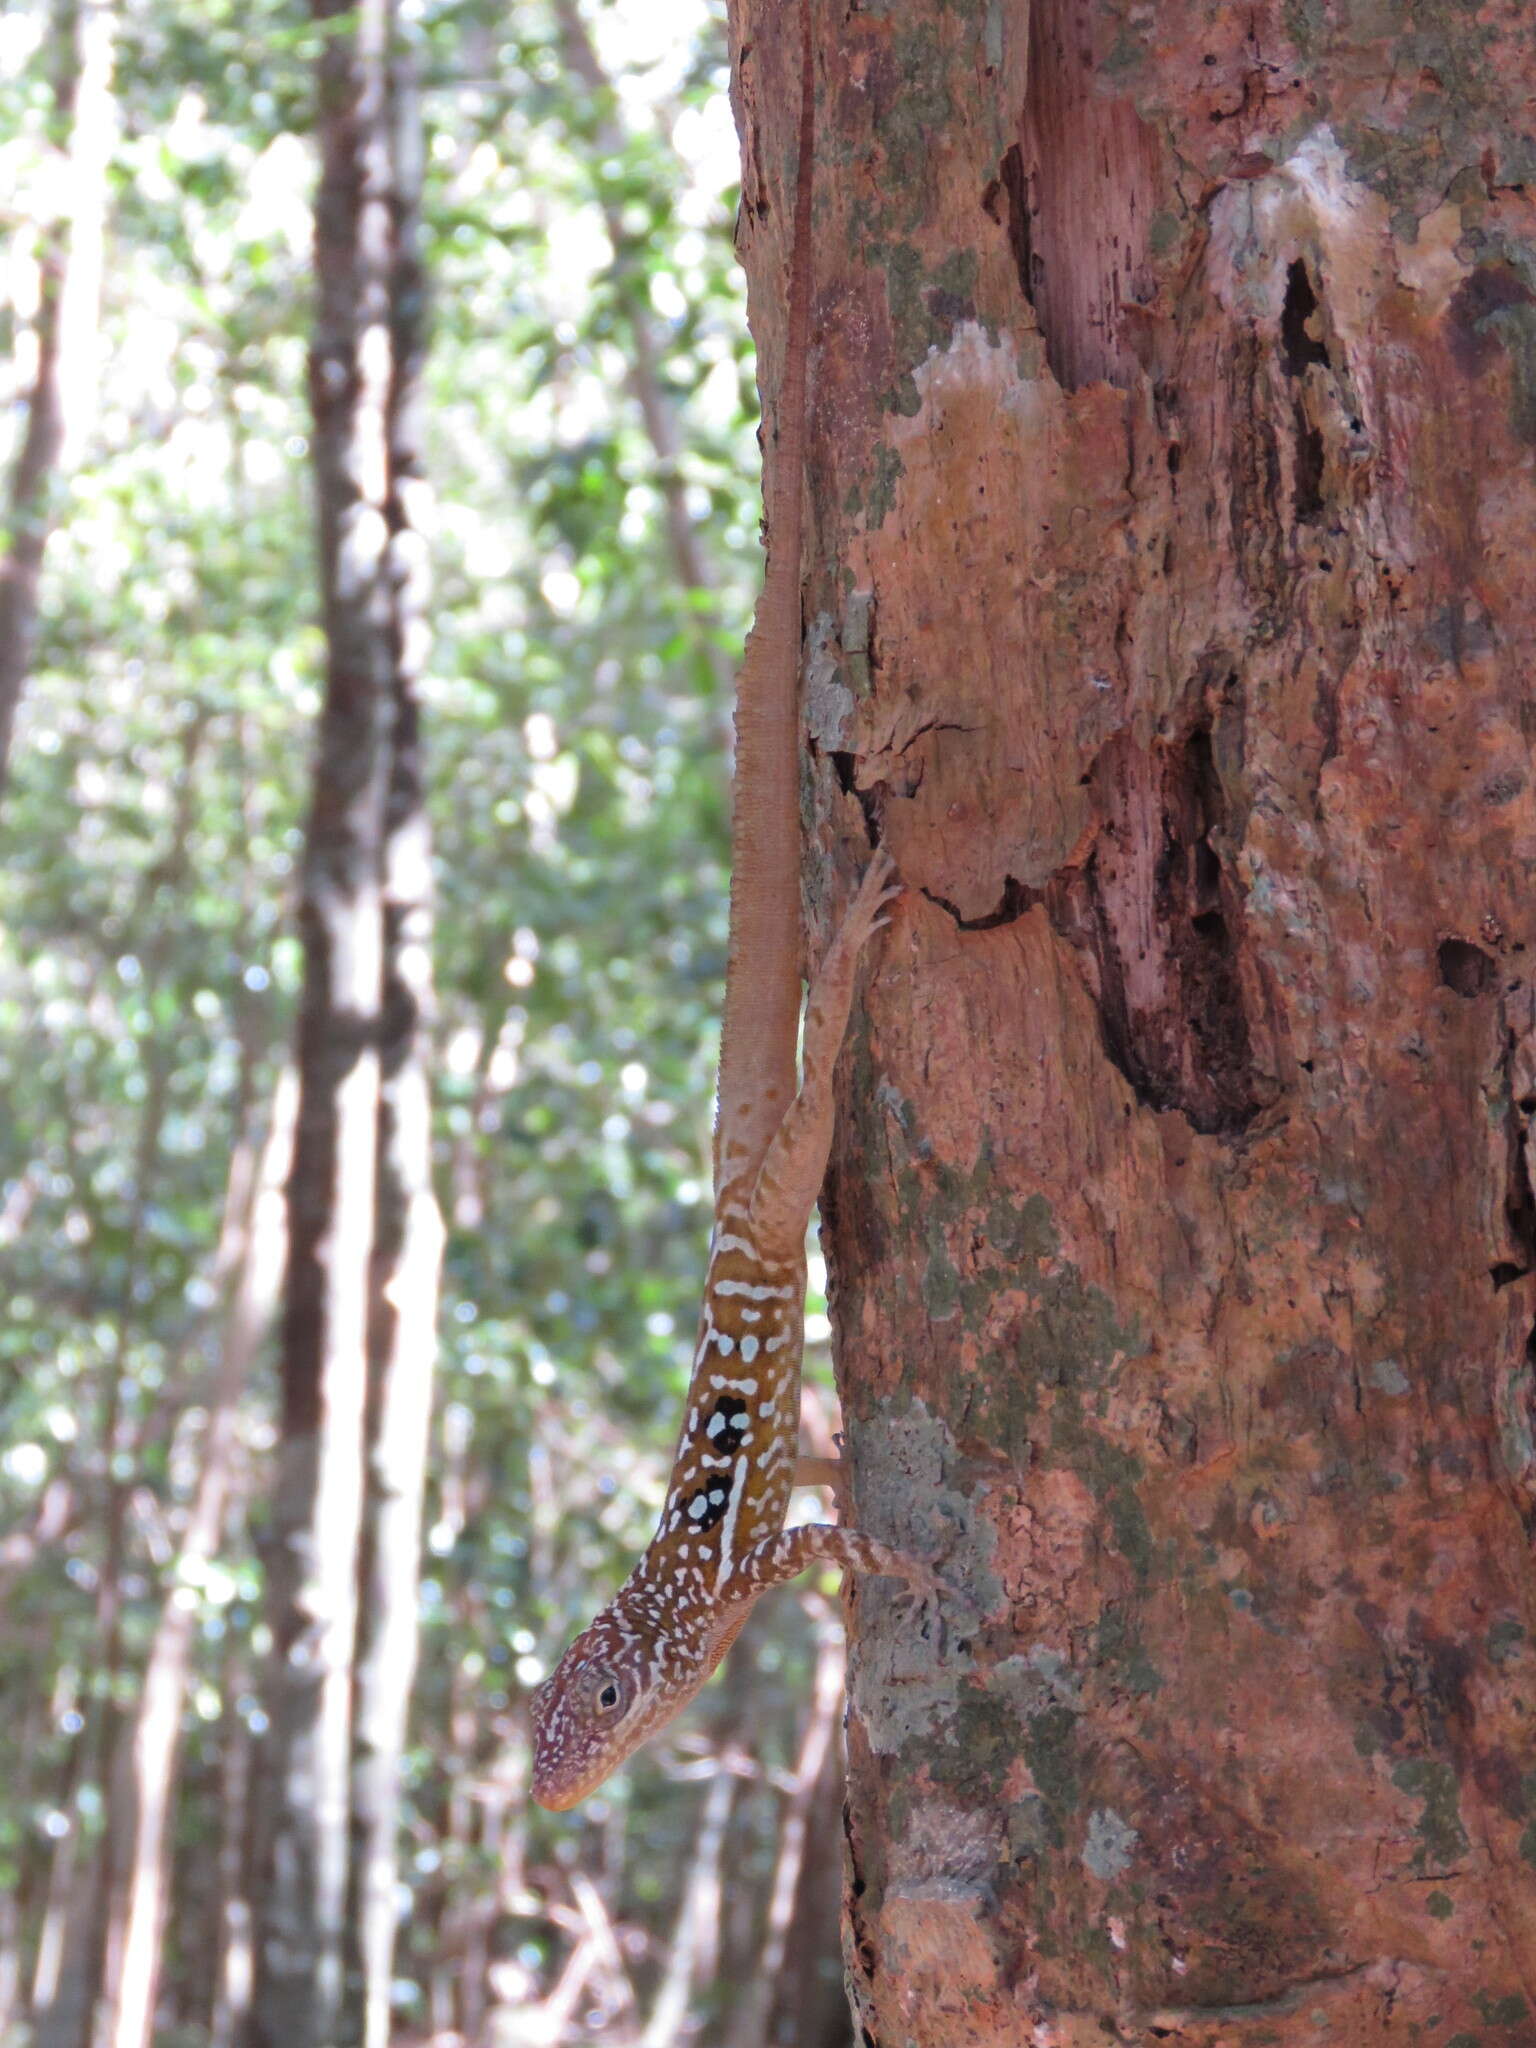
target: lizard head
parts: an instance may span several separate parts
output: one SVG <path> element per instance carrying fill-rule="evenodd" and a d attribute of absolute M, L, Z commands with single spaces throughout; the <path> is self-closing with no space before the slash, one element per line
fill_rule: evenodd
<path fill-rule="evenodd" d="M 532 1700 L 533 1750 L 532 1797 L 551 1811 L 565 1811 L 592 1792 L 699 1688 L 711 1667 L 706 1661 L 691 1669 L 692 1660 L 667 1657 L 658 1643 L 656 1626 L 626 1610 L 622 1594 L 569 1646 L 552 1675 L 537 1689 Z"/>

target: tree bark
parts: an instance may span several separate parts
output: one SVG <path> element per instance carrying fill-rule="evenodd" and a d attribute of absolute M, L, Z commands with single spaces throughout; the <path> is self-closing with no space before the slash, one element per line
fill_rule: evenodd
<path fill-rule="evenodd" d="M 0 562 L 0 798 L 4 794 L 15 716 L 30 669 L 36 637 L 41 570 L 50 532 L 55 522 L 57 490 L 93 414 L 107 168 L 115 132 L 111 86 L 116 14 L 112 0 L 54 0 L 51 35 L 55 73 L 52 128 L 60 159 L 64 205 L 42 234 L 32 377 L 25 404 L 25 425 L 8 486 L 8 542 Z"/>
<path fill-rule="evenodd" d="M 1024 0 L 968 11 L 917 1 L 905 10 L 817 11 L 820 86 L 806 683 L 814 956 L 878 834 L 909 885 L 869 976 L 843 1069 L 844 1119 L 824 1208 L 857 1525 L 931 1557 L 956 1588 L 942 1642 L 875 1584 L 854 1596 L 847 1917 L 851 1984 L 866 2045 L 1019 2043 L 1514 2042 L 1536 2030 L 1536 1695 L 1533 1650 L 1536 1047 L 1531 522 L 1536 503 L 1536 152 L 1526 131 L 1536 61 L 1522 12 Z M 782 341 L 783 253 L 795 115 L 793 35 L 761 0 L 735 0 L 748 276 L 770 370 Z"/>
<path fill-rule="evenodd" d="M 262 1827 L 253 1888 L 254 1984 L 246 2035 L 248 2048 L 330 2048 L 343 2029 L 354 1725 L 353 1703 L 380 1115 L 386 895 L 399 659 L 392 425 L 403 367 L 395 358 L 399 250 L 387 70 L 395 23 L 393 0 L 314 0 L 324 39 L 319 65 L 321 179 L 316 204 L 317 299 L 311 377 L 327 672 L 301 895 L 305 977 L 299 1029 L 300 1108 L 289 1196 L 289 1257 L 283 1325 L 281 1444 L 268 1566 L 274 1650 L 266 1684 L 270 1730 L 253 1796 Z"/>

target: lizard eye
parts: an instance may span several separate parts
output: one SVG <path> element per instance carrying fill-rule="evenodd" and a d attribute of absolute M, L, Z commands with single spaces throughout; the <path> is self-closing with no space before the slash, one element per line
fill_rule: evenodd
<path fill-rule="evenodd" d="M 594 1675 L 591 1697 L 598 1711 L 605 1714 L 612 1714 L 626 1709 L 628 1689 L 618 1674 L 608 1671 L 600 1671 Z"/>

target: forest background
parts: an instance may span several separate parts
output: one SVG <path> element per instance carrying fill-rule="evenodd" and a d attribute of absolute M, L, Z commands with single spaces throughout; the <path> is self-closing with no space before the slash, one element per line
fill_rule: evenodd
<path fill-rule="evenodd" d="M 754 375 L 731 244 L 736 164 L 719 5 L 444 2 L 400 9 L 422 113 L 430 644 L 421 681 L 436 891 L 433 1154 L 446 1231 L 419 1611 L 423 1641 L 405 1764 L 391 2004 L 402 2038 L 675 2041 L 730 2004 L 738 2048 L 792 2026 L 803 2043 L 843 2033 L 834 1908 L 808 1892 L 836 1879 L 834 1721 L 840 1676 L 835 1611 L 819 1589 L 785 1597 L 692 1716 L 574 1820 L 528 1807 L 522 1703 L 557 1648 L 650 1532 L 686 1371 L 708 1213 L 707 1138 L 724 941 L 728 688 L 758 566 Z M 299 5 L 21 0 L 0 17 L 0 372 L 11 533 L 48 528 L 36 632 L 0 815 L 0 2037 L 74 2048 L 132 2037 L 102 1998 L 147 1662 L 182 1628 L 179 1775 L 170 1804 L 154 2039 L 237 2041 L 252 1999 L 251 1814 L 265 1732 L 263 1566 L 275 1465 L 281 1184 L 302 958 L 294 909 L 323 676 L 309 393 L 319 32 Z M 40 491 L 24 470 L 51 305 L 60 317 L 62 428 Z M 774 1978 L 797 1913 L 821 1932 L 796 1938 L 798 2015 L 775 2010 Z"/>

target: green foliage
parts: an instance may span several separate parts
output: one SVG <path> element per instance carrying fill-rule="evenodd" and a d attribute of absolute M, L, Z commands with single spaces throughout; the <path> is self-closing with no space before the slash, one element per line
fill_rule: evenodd
<path fill-rule="evenodd" d="M 691 44 L 622 58 L 635 10 L 589 10 L 623 92 L 596 97 L 568 72 L 546 9 L 429 0 L 413 13 L 427 120 L 434 633 L 427 688 L 438 886 L 436 1164 L 449 1233 L 406 1878 L 416 1902 L 399 1968 L 409 2010 L 426 1999 L 444 1914 L 496 1888 L 484 1830 L 463 1812 L 465 1774 L 519 1771 L 522 1694 L 649 1533 L 684 1387 L 708 1221 L 708 1127 L 725 933 L 726 774 L 720 654 L 734 659 L 756 578 L 756 463 L 721 108 L 725 40 L 718 5 L 686 11 Z M 0 1652 L 0 1887 L 38 1901 L 55 1835 L 100 1811 L 104 1696 L 125 1697 L 174 1573 L 220 1335 L 219 1239 L 231 1153 L 261 1131 L 292 1025 L 299 966 L 292 911 L 320 674 L 305 394 L 316 29 L 291 0 L 184 0 L 123 14 L 97 414 L 47 558 L 43 629 L 0 821 L 0 1533 L 46 1530 L 49 1500 L 68 1504 L 10 1585 Z M 274 1397 L 268 1355 L 242 1415 L 245 1497 L 218 1563 L 183 1583 L 202 1627 L 179 1829 L 187 1869 L 205 1872 L 217 1850 L 228 1764 L 258 1717 L 251 1680 L 262 1648 L 259 1543 Z M 0 39 L 0 205 L 21 221 L 45 216 L 48 43 L 36 0 Z M 656 386 L 682 422 L 677 470 L 714 589 L 680 587 L 657 456 L 629 384 L 638 313 L 656 343 Z M 624 1907 L 663 1930 L 674 1908 L 694 1802 L 647 1765 L 632 1776 L 652 1845 Z M 214 1990 L 201 1936 L 178 1931 L 171 2008 L 196 2035 Z M 783 1762 L 805 1649 L 791 1624 L 789 1666 L 764 1678 L 770 1758 Z M 102 1574 L 121 1584 L 121 1646 L 108 1657 L 100 1635 Z M 535 1856 L 574 1839 L 565 1822 L 529 1838 Z M 776 1812 L 764 1791 L 748 1802 L 761 1830 Z M 742 1868 L 768 1854 L 749 1827 Z"/>

